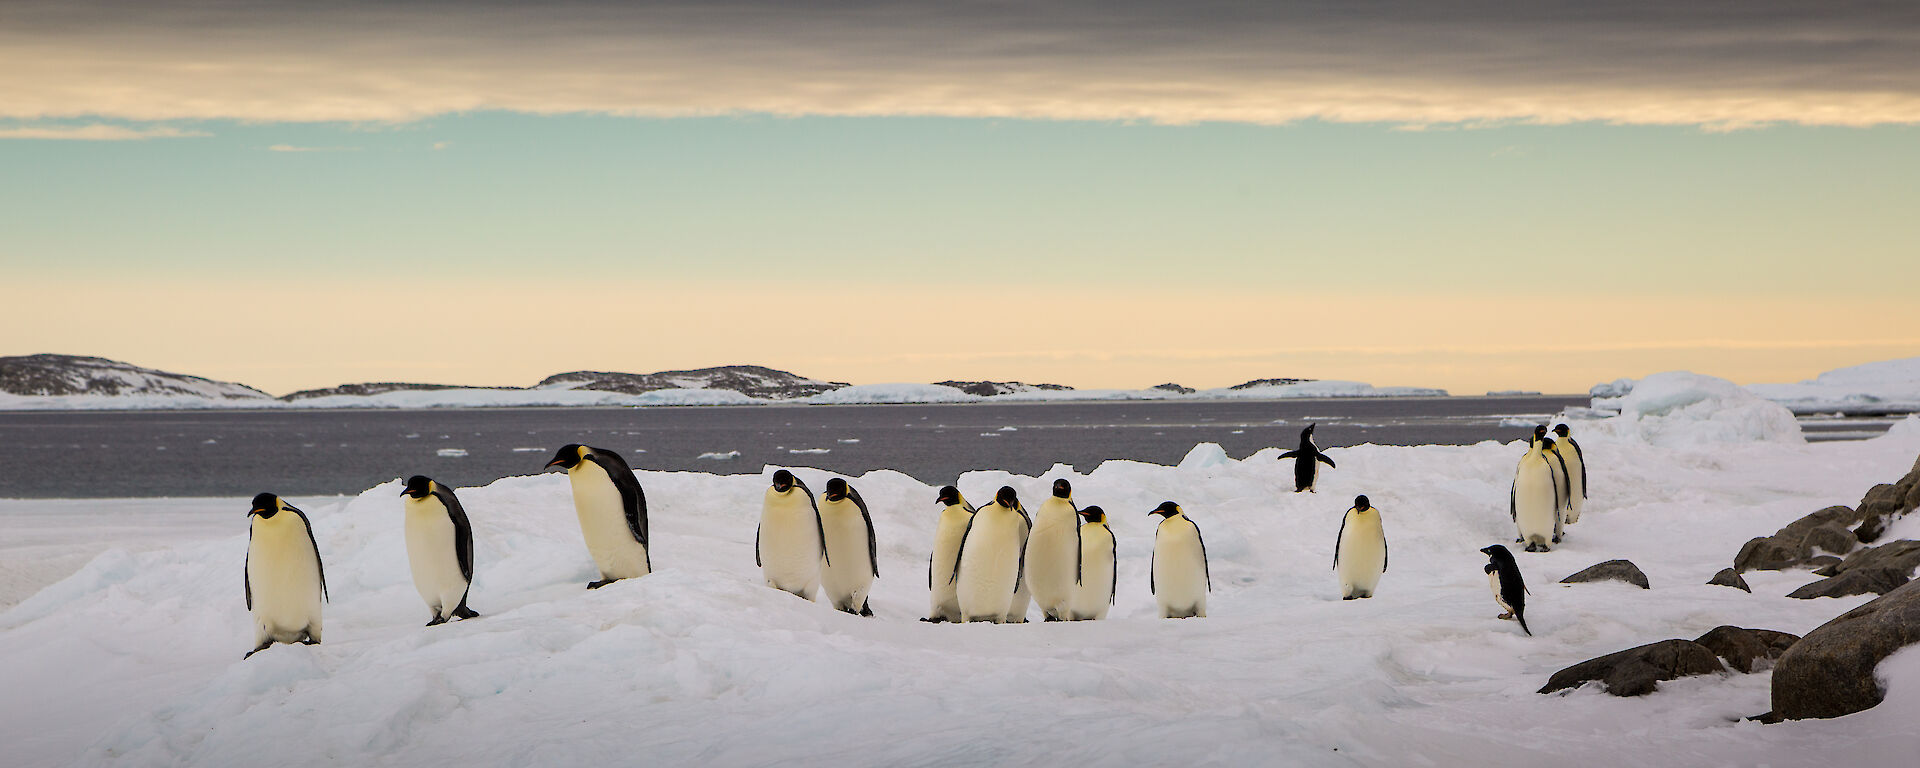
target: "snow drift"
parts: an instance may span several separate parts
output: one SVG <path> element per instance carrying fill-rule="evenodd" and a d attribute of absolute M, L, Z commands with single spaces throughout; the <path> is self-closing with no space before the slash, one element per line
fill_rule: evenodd
<path fill-rule="evenodd" d="M 1619 411 L 1617 417 L 1587 423 L 1617 435 L 1630 435 L 1650 443 L 1672 447 L 1741 442 L 1805 442 L 1791 411 L 1724 379 L 1681 371 L 1653 374 L 1625 387 L 1625 394 L 1615 397 L 1598 397 L 1593 400 L 1594 409 Z"/>
<path fill-rule="evenodd" d="M 1920 356 L 1871 363 L 1828 371 L 1811 380 L 1792 384 L 1753 384 L 1746 388 L 1767 399 L 1783 404 L 1797 413 L 1827 413 L 1870 414 L 1920 411 Z"/>

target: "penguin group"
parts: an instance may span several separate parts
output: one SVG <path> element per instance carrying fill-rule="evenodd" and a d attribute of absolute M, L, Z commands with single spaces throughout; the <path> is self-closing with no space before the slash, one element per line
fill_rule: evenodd
<path fill-rule="evenodd" d="M 1028 513 L 1013 486 L 1002 486 L 987 505 L 975 508 L 954 485 L 941 488 L 934 499 L 938 512 L 928 564 L 928 623 L 1025 623 L 1035 602 L 1045 622 L 1103 620 L 1117 598 L 1117 540 L 1101 507 L 1076 505 L 1070 480 L 1057 479 L 1033 515 Z M 877 538 L 868 504 L 846 479 L 830 478 L 819 497 L 788 469 L 773 472 L 755 532 L 755 561 L 767 586 L 812 602 L 818 589 L 839 612 L 872 617 L 868 594 L 879 575 Z M 270 492 L 252 500 L 244 585 L 256 639 L 248 657 L 277 643 L 319 644 L 327 592 L 318 544 L 305 513 Z M 652 572 L 646 498 L 633 470 L 617 452 L 569 443 L 545 465 L 566 471 L 585 548 L 600 577 L 587 585 L 588 590 Z M 467 604 L 475 570 L 473 526 L 453 489 L 419 474 L 407 479 L 401 492 L 406 546 L 413 582 L 430 615 L 428 627 L 481 615 Z M 1563 539 L 1565 526 L 1577 522 L 1588 491 L 1585 457 L 1565 423 L 1536 428 L 1516 468 L 1509 501 L 1509 513 L 1528 552 L 1546 551 Z M 1149 586 L 1161 618 L 1205 618 L 1212 580 L 1201 529 L 1177 502 L 1167 501 L 1146 513 L 1158 518 L 1149 569 Z M 1334 545 L 1333 566 L 1343 601 L 1371 598 L 1389 564 L 1388 546 L 1380 510 L 1361 494 L 1345 512 Z M 1490 557 L 1485 569 L 1496 604 L 1529 635 L 1524 616 L 1526 587 L 1510 550 L 1498 543 L 1480 550 Z M 1295 460 L 1295 492 L 1313 492 L 1320 464 L 1336 465 L 1314 445 L 1309 424 L 1295 449 L 1279 456 Z"/>

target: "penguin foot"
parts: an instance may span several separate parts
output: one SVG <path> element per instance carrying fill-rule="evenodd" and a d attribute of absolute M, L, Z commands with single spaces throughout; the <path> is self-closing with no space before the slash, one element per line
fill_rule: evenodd
<path fill-rule="evenodd" d="M 1505 620 L 1512 620 L 1514 615 L 1510 612 L 1500 614 L 1495 618 Z"/>
<path fill-rule="evenodd" d="M 871 617 L 874 615 L 868 604 L 864 603 L 863 604 L 857 615 L 865 617 Z"/>
<path fill-rule="evenodd" d="M 454 617 L 464 620 L 481 616 L 478 612 L 466 607 L 464 605 L 455 609 Z"/>
<path fill-rule="evenodd" d="M 319 640 L 314 638 L 310 635 L 306 635 L 298 642 L 303 645 L 316 645 L 321 644 Z"/>
<path fill-rule="evenodd" d="M 243 660 L 250 658 L 253 655 L 270 647 L 274 642 L 270 639 L 264 643 L 243 655 Z"/>
<path fill-rule="evenodd" d="M 1557 544 L 1562 543 L 1563 536 L 1559 535 L 1555 535 L 1552 539 L 1552 543 Z"/>
<path fill-rule="evenodd" d="M 929 623 L 944 623 L 947 621 L 943 618 L 937 617 L 923 617 L 919 621 Z"/>
<path fill-rule="evenodd" d="M 1358 596 L 1354 595 L 1344 595 L 1342 598 L 1343 601 L 1348 600 L 1352 600 L 1357 599 Z"/>
<path fill-rule="evenodd" d="M 598 581 L 591 582 L 587 585 L 587 589 L 598 589 L 619 580 L 610 578 Z"/>
<path fill-rule="evenodd" d="M 446 623 L 449 619 L 437 616 L 428 622 L 425 626 L 430 627 Z"/>
<path fill-rule="evenodd" d="M 1057 616 L 1053 615 L 1046 615 L 1043 620 L 1045 622 L 1055 622 L 1063 620 Z"/>

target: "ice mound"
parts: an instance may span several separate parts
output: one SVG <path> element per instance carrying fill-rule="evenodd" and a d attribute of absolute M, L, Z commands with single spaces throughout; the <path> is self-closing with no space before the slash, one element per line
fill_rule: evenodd
<path fill-rule="evenodd" d="M 1747 389 L 1769 400 L 1783 404 L 1797 413 L 1883 413 L 1891 411 L 1920 411 L 1920 356 L 1871 363 L 1828 371 L 1811 380 L 1790 384 L 1750 384 Z"/>
<path fill-rule="evenodd" d="M 969 394 L 953 387 L 930 384 L 902 383 L 888 383 L 850 386 L 823 393 L 807 398 L 804 402 L 815 404 L 868 404 L 971 402 L 981 400 L 979 396 Z"/>
<path fill-rule="evenodd" d="M 1628 436 L 1635 436 L 1651 444 L 1676 447 L 1748 442 L 1804 442 L 1804 437 L 1790 409 L 1759 396 L 1727 380 L 1683 371 L 1658 373 L 1628 384 L 1626 395 L 1594 399 L 1595 409 L 1619 411 L 1619 416 L 1597 422 L 1597 428 Z"/>

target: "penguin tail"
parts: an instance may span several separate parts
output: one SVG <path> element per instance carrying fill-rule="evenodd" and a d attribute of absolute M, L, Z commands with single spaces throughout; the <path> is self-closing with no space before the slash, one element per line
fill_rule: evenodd
<path fill-rule="evenodd" d="M 1531 638 L 1532 634 L 1523 616 L 1519 611 L 1514 611 L 1514 617 L 1527 635 Z"/>

